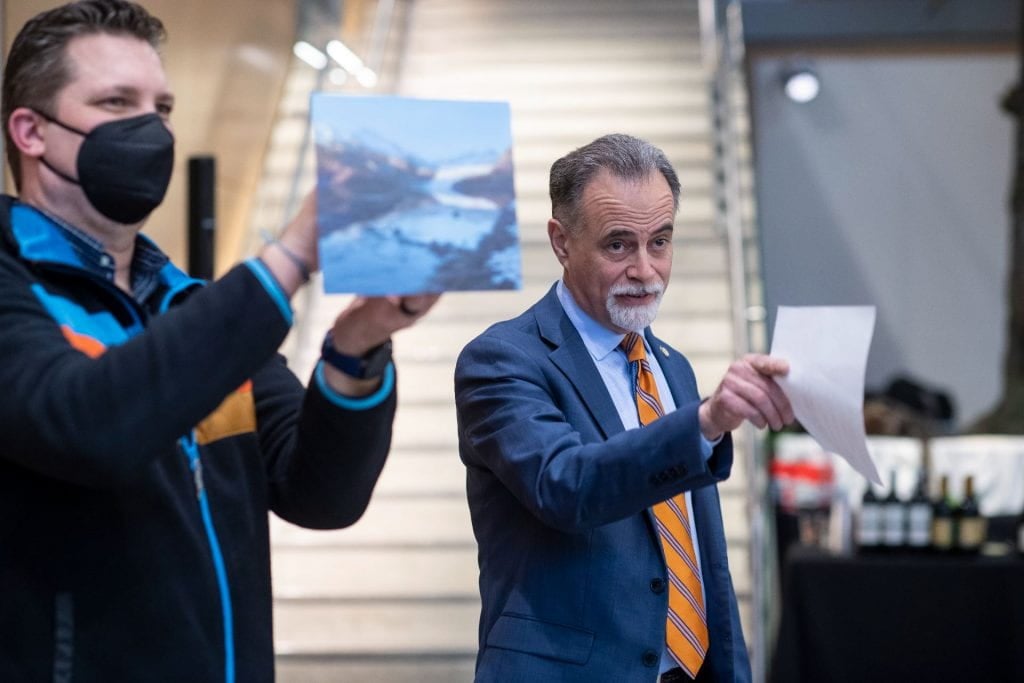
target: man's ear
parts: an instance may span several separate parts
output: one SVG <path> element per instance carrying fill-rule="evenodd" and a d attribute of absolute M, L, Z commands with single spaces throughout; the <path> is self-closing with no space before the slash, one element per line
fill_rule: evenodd
<path fill-rule="evenodd" d="M 567 245 L 568 237 L 568 233 L 565 227 L 556 218 L 550 218 L 547 225 L 550 243 L 558 261 L 564 266 L 568 258 L 568 250 Z"/>
<path fill-rule="evenodd" d="M 12 142 L 17 148 L 21 154 L 36 157 L 41 157 L 45 151 L 45 137 L 41 125 L 42 118 L 30 109 L 22 106 L 12 111 L 7 122 L 7 127 Z"/>

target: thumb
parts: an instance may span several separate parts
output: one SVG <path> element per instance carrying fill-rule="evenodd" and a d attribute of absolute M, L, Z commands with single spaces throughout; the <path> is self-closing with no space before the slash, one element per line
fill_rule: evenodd
<path fill-rule="evenodd" d="M 768 376 L 776 376 L 788 374 L 790 368 L 787 360 L 780 358 L 764 355 L 752 356 L 750 360 L 752 367 L 761 374 Z"/>

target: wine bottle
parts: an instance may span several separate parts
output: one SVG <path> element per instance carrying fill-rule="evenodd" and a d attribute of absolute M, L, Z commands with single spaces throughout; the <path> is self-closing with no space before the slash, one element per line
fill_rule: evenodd
<path fill-rule="evenodd" d="M 977 553 L 987 539 L 987 520 L 982 515 L 974 492 L 973 481 L 973 476 L 967 476 L 965 484 L 965 495 L 961 504 L 960 509 L 957 539 L 957 546 L 964 553 Z"/>
<path fill-rule="evenodd" d="M 905 544 L 906 538 L 906 508 L 898 496 L 896 490 L 896 471 L 892 470 L 890 479 L 891 485 L 888 495 L 882 500 L 883 520 L 883 535 L 882 544 L 888 550 L 897 550 Z"/>
<path fill-rule="evenodd" d="M 923 469 L 919 474 L 917 485 L 913 494 L 907 505 L 907 544 L 914 552 L 922 552 L 927 550 L 931 544 L 933 511 L 932 504 L 927 494 L 927 470 Z"/>
<path fill-rule="evenodd" d="M 943 475 L 940 480 L 940 492 L 933 504 L 932 527 L 932 546 L 937 552 L 949 553 L 954 551 L 955 527 L 954 510 L 949 500 L 948 476 Z"/>
<path fill-rule="evenodd" d="M 1015 533 L 1016 550 L 1019 555 L 1024 556 L 1024 511 L 1023 509 L 1016 522 Z"/>
<path fill-rule="evenodd" d="M 862 498 L 859 514 L 857 520 L 857 543 L 860 550 L 864 552 L 875 552 L 881 544 L 882 512 L 880 499 L 876 496 L 872 484 L 868 482 Z"/>

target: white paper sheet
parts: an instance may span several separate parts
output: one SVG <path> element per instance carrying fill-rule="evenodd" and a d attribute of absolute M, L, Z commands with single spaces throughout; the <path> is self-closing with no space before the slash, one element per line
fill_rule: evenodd
<path fill-rule="evenodd" d="M 770 354 L 789 361 L 790 373 L 776 380 L 793 406 L 796 418 L 821 447 L 846 459 L 852 467 L 869 480 L 881 485 L 882 481 L 867 448 L 863 413 L 865 371 L 876 315 L 874 306 L 844 306 L 798 307 L 780 306 L 777 313 Z"/>

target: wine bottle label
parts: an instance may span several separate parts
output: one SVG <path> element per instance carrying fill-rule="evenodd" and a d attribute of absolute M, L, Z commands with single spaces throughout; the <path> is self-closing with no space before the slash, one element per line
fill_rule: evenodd
<path fill-rule="evenodd" d="M 932 530 L 932 541 L 934 546 L 940 549 L 950 549 L 953 545 L 953 524 L 951 519 L 947 518 L 937 518 L 933 521 Z"/>
<path fill-rule="evenodd" d="M 857 541 L 860 546 L 878 546 L 881 542 L 881 511 L 877 505 L 868 505 L 861 508 L 857 529 Z"/>
<path fill-rule="evenodd" d="M 930 505 L 926 504 L 917 504 L 909 506 L 908 515 L 908 522 L 907 541 L 909 545 L 916 547 L 924 547 L 929 545 L 931 539 L 932 515 L 932 511 Z"/>
<path fill-rule="evenodd" d="M 978 548 L 985 543 L 987 532 L 987 527 L 986 520 L 982 517 L 971 517 L 960 520 L 958 542 L 960 547 L 973 549 Z"/>
<path fill-rule="evenodd" d="M 903 505 L 898 504 L 888 504 L 884 506 L 883 520 L 883 544 L 890 546 L 898 546 L 903 544 L 905 539 L 905 515 Z"/>

